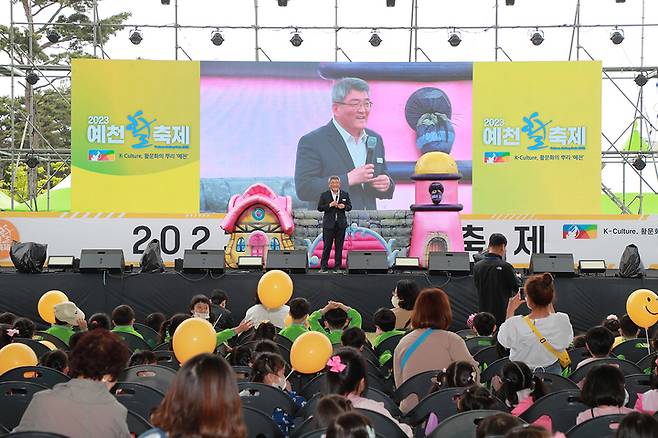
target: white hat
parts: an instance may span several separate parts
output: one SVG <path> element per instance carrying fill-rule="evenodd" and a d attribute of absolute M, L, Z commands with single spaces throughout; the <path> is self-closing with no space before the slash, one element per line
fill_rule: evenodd
<path fill-rule="evenodd" d="M 54 312 L 56 320 L 62 321 L 73 326 L 77 326 L 80 319 L 85 319 L 85 315 L 83 311 L 78 308 L 73 302 L 68 301 L 57 304 L 54 307 Z"/>

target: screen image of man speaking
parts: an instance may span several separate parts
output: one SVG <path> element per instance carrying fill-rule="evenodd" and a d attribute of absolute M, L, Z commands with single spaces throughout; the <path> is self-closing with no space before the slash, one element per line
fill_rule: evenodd
<path fill-rule="evenodd" d="M 337 175 L 349 191 L 353 209 L 358 210 L 376 210 L 376 199 L 392 199 L 395 186 L 394 182 L 388 174 L 382 137 L 366 127 L 369 115 L 373 107 L 367 82 L 358 78 L 342 78 L 333 85 L 331 98 L 333 117 L 329 123 L 301 137 L 297 148 L 295 168 L 295 184 L 297 195 L 302 201 L 317 202 L 318 197 L 326 190 L 327 177 Z"/>

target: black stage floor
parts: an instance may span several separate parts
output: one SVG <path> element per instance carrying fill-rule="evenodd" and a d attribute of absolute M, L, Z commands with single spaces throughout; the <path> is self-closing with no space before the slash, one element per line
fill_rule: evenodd
<path fill-rule="evenodd" d="M 129 304 L 134 308 L 139 322 L 150 312 L 160 311 L 168 315 L 178 312 L 187 312 L 191 296 L 200 293 L 209 294 L 215 288 L 224 289 L 229 295 L 229 307 L 239 319 L 253 303 L 261 273 L 228 272 L 220 276 L 181 274 L 174 272 L 155 274 L 127 274 L 123 276 L 98 274 L 60 273 L 22 274 L 4 271 L 0 275 L 0 312 L 9 311 L 38 321 L 37 304 L 39 297 L 45 292 L 52 289 L 62 290 L 89 316 L 96 312 L 110 313 L 118 304 Z M 453 314 L 453 329 L 464 329 L 466 317 L 477 310 L 477 299 L 472 277 L 429 276 L 421 274 L 329 274 L 310 273 L 292 275 L 295 289 L 294 295 L 308 298 L 313 308 L 319 308 L 329 300 L 338 300 L 359 310 L 363 314 L 364 329 L 373 331 L 372 314 L 380 307 L 390 307 L 391 292 L 397 281 L 403 278 L 413 279 L 422 287 L 434 286 L 443 288 L 450 296 Z M 647 288 L 658 292 L 658 279 L 629 279 L 602 277 L 578 277 L 556 279 L 557 295 L 556 309 L 569 314 L 575 330 L 581 332 L 598 323 L 609 313 L 624 314 L 626 297 L 636 289 Z"/>

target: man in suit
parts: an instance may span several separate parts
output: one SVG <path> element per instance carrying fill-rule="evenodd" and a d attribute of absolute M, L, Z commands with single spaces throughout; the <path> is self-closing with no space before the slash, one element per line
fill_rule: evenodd
<path fill-rule="evenodd" d="M 342 250 L 347 224 L 346 212 L 352 209 L 349 193 L 340 189 L 341 183 L 340 177 L 333 175 L 328 180 L 330 190 L 323 192 L 320 196 L 317 209 L 324 213 L 322 226 L 323 232 L 323 251 L 321 261 L 321 268 L 320 272 L 327 272 L 329 260 L 332 244 L 335 244 L 335 262 L 334 271 L 339 273 L 342 263 Z"/>
<path fill-rule="evenodd" d="M 314 202 L 325 189 L 325 179 L 331 175 L 338 175 L 352 195 L 353 208 L 357 209 L 372 210 L 376 209 L 376 199 L 392 199 L 395 185 L 387 170 L 383 140 L 379 134 L 366 128 L 367 122 L 372 106 L 369 96 L 369 88 L 367 82 L 357 78 L 344 78 L 337 81 L 332 88 L 332 102 L 333 119 L 327 124 L 305 135 L 299 140 L 296 157 L 295 172 L 295 184 L 297 195 L 301 200 Z"/>

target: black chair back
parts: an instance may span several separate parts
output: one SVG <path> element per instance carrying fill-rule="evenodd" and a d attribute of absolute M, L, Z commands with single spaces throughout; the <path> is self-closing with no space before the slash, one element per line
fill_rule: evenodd
<path fill-rule="evenodd" d="M 289 339 L 284 336 L 281 336 L 277 334 L 275 337 L 274 341 L 279 345 L 289 350 L 292 348 L 292 343 Z"/>
<path fill-rule="evenodd" d="M 624 376 L 634 374 L 641 374 L 642 371 L 635 363 L 624 360 L 613 358 L 602 358 L 587 363 L 576 370 L 569 376 L 569 379 L 577 383 L 584 379 L 591 368 L 599 365 L 608 364 L 618 366 L 620 370 L 624 375 Z"/>
<path fill-rule="evenodd" d="M 15 428 L 19 423 L 34 394 L 40 391 L 48 389 L 46 386 L 35 383 L 20 381 L 6 381 L 0 383 L 0 424 L 9 430 Z"/>
<path fill-rule="evenodd" d="M 119 382 L 112 388 L 112 392 L 117 400 L 129 410 L 148 420 L 156 407 L 157 408 L 164 397 L 164 393 L 148 386 L 136 383 L 124 382 Z"/>
<path fill-rule="evenodd" d="M 279 348 L 280 354 L 281 356 L 288 365 L 290 364 L 290 349 L 289 349 L 284 346 L 280 344 L 277 344 Z M 250 347 L 252 351 L 253 351 L 256 345 L 259 341 L 249 341 L 240 345 L 244 345 Z"/>
<path fill-rule="evenodd" d="M 114 332 L 118 336 L 123 340 L 131 351 L 143 350 L 150 351 L 151 347 L 145 340 L 137 336 L 130 333 Z"/>
<path fill-rule="evenodd" d="M 6 372 L 0 376 L 0 382 L 7 381 L 19 381 L 39 384 L 47 388 L 51 388 L 58 383 L 64 383 L 70 380 L 70 377 L 56 370 L 50 368 L 39 366 L 25 366 L 21 367 L 15 368 Z"/>
<path fill-rule="evenodd" d="M 325 377 L 324 373 L 316 376 L 302 387 L 299 394 L 309 400 L 316 394 L 324 392 L 326 383 L 325 382 Z"/>
<path fill-rule="evenodd" d="M 431 389 L 433 385 L 432 378 L 436 376 L 440 371 L 436 370 L 434 371 L 427 371 L 413 376 L 405 381 L 396 389 L 392 395 L 392 399 L 397 403 L 399 403 L 410 395 L 415 394 L 419 400 L 425 397 Z"/>
<path fill-rule="evenodd" d="M 16 338 L 11 342 L 16 343 L 20 343 L 29 346 L 34 352 L 36 356 L 40 359 L 44 355 L 51 351 L 50 348 L 36 340 L 25 338 Z"/>
<path fill-rule="evenodd" d="M 534 375 L 541 379 L 546 389 L 547 393 L 557 392 L 563 390 L 579 390 L 577 384 L 571 380 L 560 375 L 550 373 L 542 372 L 534 372 Z"/>
<path fill-rule="evenodd" d="M 120 382 L 139 383 L 153 388 L 165 394 L 168 390 L 175 376 L 175 371 L 170 368 L 158 365 L 140 365 L 127 368 L 119 375 L 118 380 Z"/>
<path fill-rule="evenodd" d="M 141 334 L 151 349 L 152 349 L 159 345 L 160 336 L 159 333 L 154 330 L 150 327 L 146 325 L 138 323 L 134 323 L 133 327 L 137 332 Z"/>
<path fill-rule="evenodd" d="M 393 416 L 397 418 L 401 417 L 402 415 L 398 405 L 385 393 L 382 391 L 372 387 L 368 387 L 364 393 L 363 392 L 363 397 L 372 400 L 383 403 L 385 407 L 391 414 Z"/>
<path fill-rule="evenodd" d="M 469 338 L 474 337 L 475 335 L 472 329 L 468 328 L 457 331 L 456 334 L 463 338 L 465 340 Z"/>
<path fill-rule="evenodd" d="M 232 366 L 233 371 L 236 375 L 238 382 L 248 382 L 250 379 L 251 371 L 252 371 L 250 367 L 246 366 Z"/>
<path fill-rule="evenodd" d="M 626 406 L 634 408 L 636 402 L 639 394 L 643 393 L 651 389 L 651 377 L 645 374 L 634 374 L 630 375 L 624 376 L 625 382 L 625 387 L 627 392 L 629 396 L 629 400 Z"/>
<path fill-rule="evenodd" d="M 571 370 L 575 370 L 579 363 L 586 359 L 591 357 L 590 353 L 585 346 L 577 348 L 567 349 L 567 352 L 571 361 L 570 368 Z"/>
<path fill-rule="evenodd" d="M 325 431 L 327 429 L 318 429 L 315 419 L 311 416 L 313 412 L 311 410 L 311 414 L 304 416 L 305 419 L 294 428 L 289 438 L 299 438 L 304 437 L 308 434 L 316 432 L 319 430 Z"/>
<path fill-rule="evenodd" d="M 503 368 L 506 364 L 510 362 L 509 358 L 505 357 L 495 361 L 491 363 L 481 372 L 480 376 L 480 380 L 483 384 L 490 382 L 493 377 L 501 374 Z"/>
<path fill-rule="evenodd" d="M 3 437 L 29 438 L 69 438 L 64 435 L 59 434 L 50 432 L 26 431 L 22 432 L 17 432 L 8 434 Z"/>
<path fill-rule="evenodd" d="M 127 417 L 127 422 L 128 428 L 131 434 L 134 434 L 134 436 L 139 436 L 148 430 L 154 428 L 146 419 L 134 412 L 128 410 Z"/>
<path fill-rule="evenodd" d="M 482 373 L 496 361 L 500 359 L 499 354 L 497 347 L 494 345 L 489 347 L 484 348 L 477 352 L 473 357 L 479 364 L 481 373 Z"/>
<path fill-rule="evenodd" d="M 378 412 L 366 409 L 361 409 L 357 408 L 355 411 L 369 418 L 373 424 L 373 428 L 378 433 L 388 438 L 407 438 L 407 436 L 399 426 L 388 417 Z"/>
<path fill-rule="evenodd" d="M 547 415 L 551 417 L 553 427 L 553 431 L 566 431 L 575 425 L 577 415 L 589 407 L 580 401 L 580 390 L 563 390 L 557 392 L 551 393 L 544 396 L 535 401 L 532 406 L 521 415 L 521 418 L 529 423 L 533 422 L 543 415 Z"/>
<path fill-rule="evenodd" d="M 393 355 L 395 349 L 400 341 L 405 335 L 396 335 L 388 338 L 381 342 L 374 350 L 377 357 L 381 356 L 384 352 L 388 351 Z"/>
<path fill-rule="evenodd" d="M 167 367 L 172 369 L 176 371 L 176 370 L 180 369 L 180 364 L 173 351 L 158 350 L 153 352 L 156 357 L 158 365 Z"/>
<path fill-rule="evenodd" d="M 630 339 L 621 343 L 612 349 L 611 356 L 621 359 L 636 363 L 641 360 L 645 355 L 653 353 L 653 348 L 650 348 L 650 343 L 648 343 L 646 339 L 638 338 Z"/>
<path fill-rule="evenodd" d="M 238 387 L 243 406 L 251 407 L 259 410 L 271 416 L 276 408 L 280 408 L 293 417 L 297 409 L 294 402 L 288 394 L 278 388 L 261 383 L 249 382 L 239 382 Z"/>
<path fill-rule="evenodd" d="M 173 348 L 171 342 L 166 342 L 158 345 L 153 348 L 153 351 L 173 351 Z"/>
<path fill-rule="evenodd" d="M 476 337 L 472 337 L 465 340 L 465 343 L 471 355 L 474 355 L 480 351 L 484 349 L 495 345 L 495 339 L 490 336 L 478 336 Z"/>
<path fill-rule="evenodd" d="M 575 426 L 566 433 L 567 438 L 588 438 L 592 437 L 601 438 L 611 438 L 615 437 L 617 429 L 625 414 L 613 414 L 611 415 L 604 415 L 593 418 Z"/>
<path fill-rule="evenodd" d="M 41 331 L 35 331 L 35 338 L 41 338 L 41 340 L 45 340 L 50 342 L 54 344 L 58 349 L 65 351 L 69 351 L 70 349 L 68 345 L 63 341 L 57 337 L 48 333 Z"/>
<path fill-rule="evenodd" d="M 475 438 L 476 429 L 480 421 L 485 418 L 499 413 L 501 411 L 491 410 L 474 410 L 457 414 L 442 420 L 434 431 L 427 438 L 456 437 L 463 438 Z"/>
<path fill-rule="evenodd" d="M 248 438 L 283 438 L 283 434 L 278 426 L 270 416 L 257 409 L 243 405 L 242 409 L 243 419 L 247 429 L 247 434 Z"/>
<path fill-rule="evenodd" d="M 649 375 L 653 373 L 656 366 L 655 362 L 658 357 L 658 352 L 655 352 L 645 356 L 637 362 L 638 367 L 642 370 L 643 373 Z"/>

